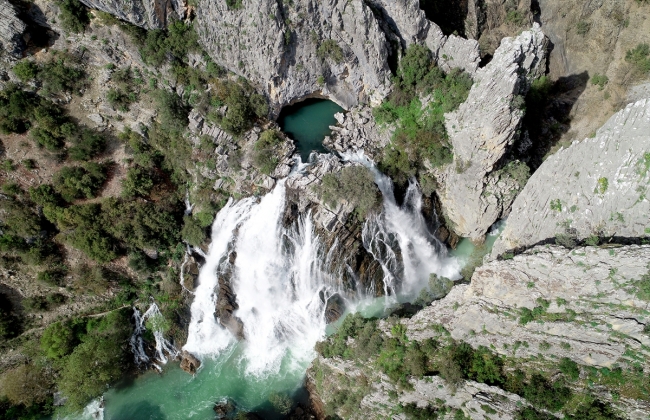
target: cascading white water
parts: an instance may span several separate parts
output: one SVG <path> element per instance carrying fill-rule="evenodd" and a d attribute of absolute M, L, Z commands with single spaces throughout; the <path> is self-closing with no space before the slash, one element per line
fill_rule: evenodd
<path fill-rule="evenodd" d="M 456 259 L 447 256 L 446 247 L 430 232 L 422 215 L 422 203 L 421 194 L 415 181 L 410 181 L 402 206 L 398 206 L 394 195 L 393 184 L 389 177 L 381 173 L 372 162 L 364 154 L 356 153 L 343 155 L 344 160 L 360 163 L 365 166 L 373 173 L 374 179 L 383 197 L 383 211 L 378 215 L 371 216 L 364 225 L 362 236 L 364 247 L 381 265 L 384 272 L 384 290 L 387 295 L 399 293 L 413 298 L 424 286 L 426 286 L 431 272 L 453 280 L 460 279 L 460 265 Z M 395 251 L 399 249 L 399 256 Z"/>
<path fill-rule="evenodd" d="M 164 332 L 161 325 L 164 318 L 156 303 L 152 302 L 146 312 L 141 315 L 140 311 L 134 307 L 133 320 L 134 318 L 134 331 L 130 339 L 130 345 L 136 366 L 147 366 L 151 361 L 144 349 L 142 334 L 146 329 L 145 327 L 147 320 L 151 320 L 152 332 L 155 338 L 156 360 L 165 365 L 168 361 L 167 354 L 173 358 L 179 355 L 178 351 L 164 336 Z M 154 362 L 153 366 L 160 370 L 160 367 Z"/>
<path fill-rule="evenodd" d="M 217 297 L 215 289 L 218 283 L 218 275 L 226 270 L 231 250 L 237 254 L 233 266 L 230 270 L 230 281 L 239 305 L 236 315 L 243 323 L 246 343 L 243 354 L 247 373 L 257 374 L 278 372 L 285 355 L 291 353 L 294 363 L 311 359 L 315 342 L 323 335 L 325 328 L 324 313 L 326 298 L 334 292 L 332 278 L 324 271 L 321 245 L 315 234 L 310 215 L 302 216 L 291 228 L 285 229 L 282 224 L 285 201 L 285 181 L 280 181 L 274 190 L 258 202 L 249 198 L 235 203 L 231 201 L 220 211 L 213 226 L 213 240 L 199 277 L 199 285 L 195 291 L 195 299 L 191 307 L 192 317 L 185 349 L 196 355 L 217 355 L 233 342 L 232 336 L 220 326 L 214 316 Z"/>
<path fill-rule="evenodd" d="M 215 318 L 219 289 L 219 276 L 227 277 L 239 307 L 233 313 L 243 324 L 245 341 L 241 344 L 240 361 L 247 374 L 262 375 L 277 373 L 282 363 L 288 362 L 304 368 L 314 355 L 314 343 L 324 335 L 326 323 L 324 314 L 328 298 L 339 291 L 340 274 L 328 273 L 326 267 L 337 266 L 327 261 L 336 254 L 333 249 L 325 250 L 315 231 L 310 214 L 303 214 L 288 227 L 283 226 L 285 203 L 285 180 L 280 180 L 274 189 L 260 200 L 248 198 L 235 202 L 232 198 L 218 214 L 212 227 L 212 242 L 200 273 L 191 312 L 192 316 L 184 349 L 200 357 L 231 355 L 236 338 Z M 406 293 L 412 296 L 426 285 L 431 272 L 454 279 L 458 277 L 458 266 L 454 259 L 447 257 L 445 248 L 429 232 L 422 216 L 420 194 L 415 183 L 410 184 L 403 206 L 397 206 L 390 179 L 382 174 L 364 156 L 348 157 L 364 164 L 371 170 L 384 197 L 383 211 L 365 224 L 363 231 L 363 244 L 384 268 L 386 294 Z"/>

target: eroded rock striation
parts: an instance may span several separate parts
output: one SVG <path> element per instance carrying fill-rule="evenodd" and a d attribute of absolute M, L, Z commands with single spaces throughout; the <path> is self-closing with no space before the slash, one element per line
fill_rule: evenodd
<path fill-rule="evenodd" d="M 494 222 L 506 213 L 521 186 L 505 172 L 497 170 L 499 162 L 512 144 L 519 138 L 523 112 L 523 99 L 529 88 L 531 81 L 544 73 L 547 51 L 547 41 L 539 26 L 535 25 L 531 30 L 524 32 L 516 38 L 505 38 L 495 53 L 493 60 L 485 67 L 477 71 L 474 84 L 466 101 L 455 111 L 446 115 L 445 123 L 454 154 L 454 161 L 438 178 L 442 185 L 438 192 L 446 214 L 458 235 L 480 240 Z"/>
<path fill-rule="evenodd" d="M 6 0 L 0 0 L 0 57 L 7 56 L 14 58 L 21 58 L 23 50 L 27 47 L 23 35 L 28 26 L 18 17 L 18 10 L 10 3 Z"/>
<path fill-rule="evenodd" d="M 132 0 L 128 1 L 112 0 L 79 0 L 84 4 L 91 8 L 103 11 L 111 14 L 123 20 L 147 29 L 160 29 L 166 27 L 171 18 L 181 19 L 185 17 L 187 10 L 186 0 Z"/>
<path fill-rule="evenodd" d="M 379 322 L 379 327 L 386 335 L 395 337 L 403 333 L 410 343 L 424 343 L 429 337 L 439 342 L 446 340 L 468 343 L 474 349 L 483 348 L 500 355 L 511 365 L 530 371 L 538 370 L 552 377 L 559 376 L 558 361 L 569 359 L 584 369 L 577 368 L 571 387 L 574 393 L 588 393 L 610 404 L 630 419 L 645 419 L 650 413 L 650 405 L 637 391 L 615 382 L 590 383 L 588 376 L 601 369 L 605 374 L 618 369 L 641 380 L 647 374 L 650 339 L 644 330 L 649 324 L 650 298 L 644 288 L 647 281 L 650 246 L 586 247 L 569 250 L 562 247 L 546 245 L 533 248 L 509 260 L 493 261 L 476 270 L 469 285 L 458 285 L 444 298 L 426 307 L 409 319 L 387 320 Z M 351 390 L 363 389 L 359 411 L 347 418 L 357 418 L 390 416 L 394 406 L 413 403 L 420 407 L 434 407 L 461 410 L 472 419 L 482 419 L 488 414 L 503 419 L 516 419 L 520 408 L 540 403 L 497 387 L 469 380 L 461 381 L 456 389 L 437 374 L 409 377 L 410 387 L 401 387 L 382 372 L 373 360 L 352 361 L 320 356 L 307 374 L 316 386 L 316 396 L 331 407 L 337 392 L 348 389 L 346 384 L 356 384 Z M 333 403 L 338 411 L 342 406 Z"/>
<path fill-rule="evenodd" d="M 563 235 L 579 240 L 592 236 L 634 238 L 648 236 L 650 203 L 647 197 L 650 179 L 650 99 L 645 99 L 629 105 L 616 114 L 602 127 L 598 130 L 594 138 L 588 138 L 556 153 L 548 158 L 533 175 L 513 204 L 511 213 L 505 228 L 493 249 L 493 256 L 509 250 L 527 247 Z"/>

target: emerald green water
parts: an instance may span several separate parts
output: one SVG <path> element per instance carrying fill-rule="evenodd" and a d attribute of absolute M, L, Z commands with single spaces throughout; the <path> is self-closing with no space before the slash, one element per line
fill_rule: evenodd
<path fill-rule="evenodd" d="M 171 363 L 160 373 L 150 371 L 127 383 L 118 384 L 104 395 L 105 404 L 104 419 L 109 420 L 138 419 L 160 420 L 203 419 L 213 419 L 215 415 L 213 409 L 216 402 L 228 397 L 235 401 L 238 407 L 248 411 L 255 411 L 267 419 L 279 418 L 268 401 L 268 396 L 273 392 L 283 393 L 296 399 L 300 399 L 302 381 L 307 365 L 298 363 L 289 354 L 283 361 L 278 373 L 263 378 L 244 374 L 245 368 L 239 356 L 244 344 L 238 344 L 231 348 L 229 354 L 223 354 L 217 359 L 206 359 L 197 374 L 193 376 L 181 370 L 177 363 Z"/>
<path fill-rule="evenodd" d="M 213 408 L 216 403 L 227 397 L 235 401 L 238 407 L 248 411 L 255 411 L 266 419 L 278 419 L 283 417 L 275 412 L 268 400 L 270 394 L 276 392 L 289 396 L 295 400 L 304 400 L 303 380 L 305 372 L 309 365 L 309 360 L 300 360 L 289 353 L 284 358 L 278 370 L 262 377 L 258 377 L 246 374 L 245 358 L 241 357 L 244 346 L 253 344 L 242 342 L 233 345 L 217 358 L 206 358 L 197 374 L 193 376 L 181 370 L 177 363 L 168 364 L 162 373 L 150 371 L 132 380 L 118 384 L 106 392 L 104 396 L 105 405 L 104 420 L 122 420 L 133 419 L 154 420 L 215 419 Z M 482 246 L 476 247 L 467 239 L 461 240 L 455 250 L 450 252 L 463 266 L 473 259 L 480 258 L 490 251 L 501 229 L 497 228 L 492 231 Z M 383 297 L 361 301 L 347 311 L 359 312 L 366 317 L 381 316 L 394 302 Z M 327 334 L 333 333 L 344 317 L 327 327 Z M 83 420 L 95 418 L 90 415 L 75 417 Z"/>
<path fill-rule="evenodd" d="M 296 146 L 301 156 L 302 162 L 307 162 L 312 151 L 321 152 L 327 152 L 322 144 L 324 137 L 331 134 L 330 125 L 336 125 L 337 121 L 334 117 L 335 113 L 344 111 L 342 107 L 331 101 L 320 99 L 308 99 L 299 103 L 283 108 L 278 119 L 278 123 L 283 131 L 291 137 L 296 142 Z"/>

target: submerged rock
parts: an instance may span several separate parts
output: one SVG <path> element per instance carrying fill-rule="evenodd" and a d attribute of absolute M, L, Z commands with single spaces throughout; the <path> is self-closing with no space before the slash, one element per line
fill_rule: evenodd
<path fill-rule="evenodd" d="M 185 371 L 193 375 L 197 371 L 201 364 L 200 360 L 190 353 L 184 350 L 181 355 L 181 360 L 180 367 Z"/>
<path fill-rule="evenodd" d="M 337 293 L 329 297 L 326 304 L 325 311 L 325 319 L 328 324 L 336 321 L 342 316 L 345 311 L 346 306 L 343 298 Z"/>

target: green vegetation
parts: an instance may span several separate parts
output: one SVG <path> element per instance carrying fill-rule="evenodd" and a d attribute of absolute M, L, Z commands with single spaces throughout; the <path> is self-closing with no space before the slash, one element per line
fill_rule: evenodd
<path fill-rule="evenodd" d="M 241 84 L 224 81 L 216 84 L 216 105 L 226 104 L 228 108 L 225 116 L 215 112 L 208 115 L 208 119 L 221 125 L 222 128 L 231 134 L 238 136 L 251 128 L 255 119 L 267 117 L 269 110 L 267 102 L 265 97 L 254 92 L 251 86 L 246 83 Z"/>
<path fill-rule="evenodd" d="M 435 300 L 440 299 L 447 295 L 453 286 L 453 282 L 447 278 L 438 276 L 434 273 L 431 273 L 429 277 L 428 286 L 421 291 L 418 297 L 414 302 L 414 304 L 422 306 L 428 305 Z"/>
<path fill-rule="evenodd" d="M 253 165 L 257 168 L 264 174 L 269 175 L 274 171 L 277 165 L 278 161 L 276 148 L 281 144 L 282 140 L 280 134 L 277 130 L 266 130 L 261 134 L 254 147 L 253 156 Z"/>
<path fill-rule="evenodd" d="M 400 387 L 410 387 L 408 380 L 411 377 L 421 378 L 428 374 L 437 372 L 453 390 L 467 379 L 499 387 L 522 396 L 535 406 L 554 411 L 561 410 L 572 397 L 572 392 L 561 380 L 551 381 L 536 372 L 529 375 L 518 369 L 512 370 L 506 368 L 507 359 L 482 346 L 474 349 L 468 343 L 455 341 L 443 334 L 442 341 L 429 339 L 419 342 L 408 339 L 403 325 L 398 323 L 393 324 L 390 338 L 378 329 L 378 321 L 374 319 L 365 319 L 356 314 L 347 316 L 337 331 L 325 341 L 317 343 L 316 350 L 324 357 L 340 357 L 344 359 L 362 362 L 378 368 Z M 562 366 L 572 375 L 572 368 L 565 361 Z M 348 345 L 350 337 L 354 339 L 354 345 Z"/>
<path fill-rule="evenodd" d="M 594 190 L 594 193 L 601 194 L 601 195 L 605 193 L 607 191 L 608 187 L 608 180 L 606 177 L 602 177 L 597 180 L 597 184 Z"/>
<path fill-rule="evenodd" d="M 592 84 L 598 86 L 600 90 L 603 90 L 605 86 L 609 81 L 608 77 L 606 75 L 602 75 L 597 73 L 592 76 L 591 80 L 590 80 Z"/>
<path fill-rule="evenodd" d="M 396 128 L 390 145 L 386 150 L 380 164 L 380 168 L 399 183 L 404 183 L 410 177 L 425 169 L 425 160 L 435 167 L 450 163 L 453 157 L 444 124 L 444 113 L 453 111 L 466 99 L 472 84 L 471 78 L 463 72 L 456 70 L 446 74 L 433 64 L 430 51 L 421 45 L 413 44 L 406 51 L 401 61 L 397 76 L 393 80 L 393 91 L 386 102 L 373 110 L 373 114 L 379 125 L 395 124 Z M 428 104 L 424 106 L 421 100 L 424 96 L 429 98 Z"/>
<path fill-rule="evenodd" d="M 67 31 L 75 33 L 83 32 L 90 21 L 90 16 L 88 11 L 84 5 L 83 6 L 79 0 L 57 0 L 56 2 L 60 9 L 60 17 L 63 28 Z"/>
<path fill-rule="evenodd" d="M 560 199 L 555 199 L 550 201 L 550 206 L 551 210 L 557 211 L 560 212 L 562 211 L 562 205 Z"/>
<path fill-rule="evenodd" d="M 331 58 L 335 63 L 340 64 L 345 58 L 342 48 L 338 44 L 335 40 L 330 39 L 322 42 L 317 50 L 317 56 L 323 60 L 327 58 Z"/>
<path fill-rule="evenodd" d="M 336 207 L 338 203 L 346 201 L 354 207 L 354 212 L 358 220 L 363 222 L 373 209 L 377 209 L 381 201 L 379 191 L 375 183 L 371 172 L 364 166 L 355 165 L 346 167 L 337 173 L 329 173 L 323 176 L 321 184 L 318 188 L 318 192 L 326 204 L 332 207 Z"/>
<path fill-rule="evenodd" d="M 93 198 L 106 180 L 106 165 L 89 162 L 80 166 L 75 166 L 63 167 L 54 177 L 54 190 L 59 193 L 64 200 L 71 202 L 79 198 Z"/>
<path fill-rule="evenodd" d="M 626 52 L 625 60 L 632 65 L 634 69 L 642 75 L 650 72 L 650 45 L 646 43 L 640 43 L 634 48 Z"/>
<path fill-rule="evenodd" d="M 581 20 L 577 22 L 576 27 L 576 31 L 578 35 L 584 36 L 588 33 L 591 28 L 591 23 L 586 21 Z"/>

